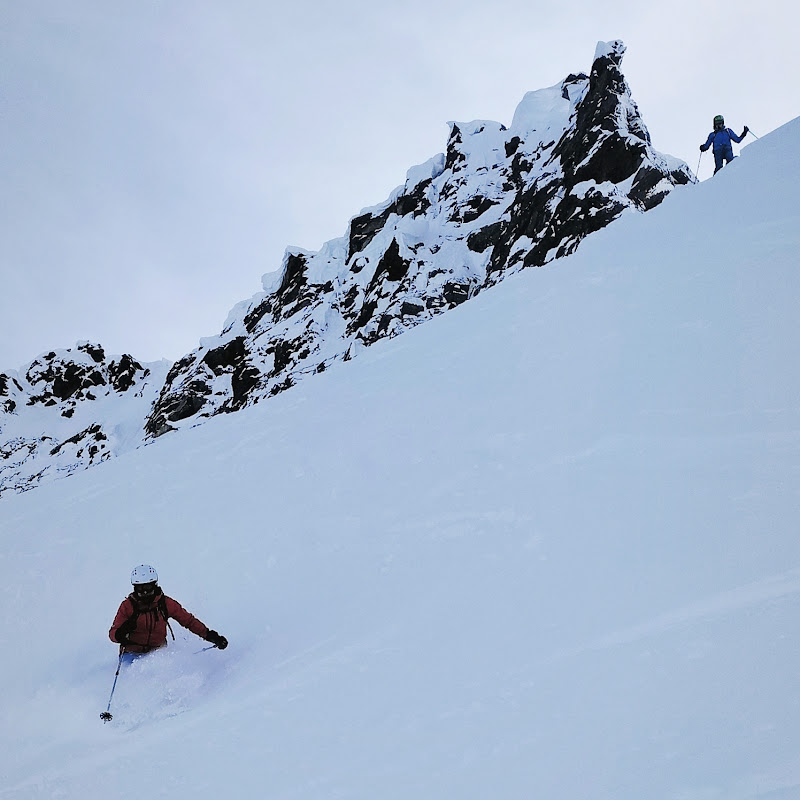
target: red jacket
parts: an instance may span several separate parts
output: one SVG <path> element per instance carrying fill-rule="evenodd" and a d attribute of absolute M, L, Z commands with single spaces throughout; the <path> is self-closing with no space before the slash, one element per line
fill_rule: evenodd
<path fill-rule="evenodd" d="M 187 611 L 176 601 L 159 591 L 152 600 L 143 602 L 132 593 L 121 604 L 109 632 L 109 637 L 113 642 L 118 643 L 116 636 L 119 627 L 130 631 L 130 637 L 122 647 L 125 652 L 144 653 L 165 646 L 167 638 L 167 619 L 174 619 L 181 625 L 205 640 L 209 630 L 207 626 Z"/>

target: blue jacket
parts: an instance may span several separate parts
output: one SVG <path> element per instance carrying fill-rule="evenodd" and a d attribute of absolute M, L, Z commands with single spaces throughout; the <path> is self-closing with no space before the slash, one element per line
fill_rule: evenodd
<path fill-rule="evenodd" d="M 718 131 L 712 131 L 709 135 L 704 145 L 700 146 L 702 151 L 706 151 L 713 144 L 713 151 L 725 150 L 731 147 L 731 140 L 739 143 L 743 140 L 743 136 L 738 136 L 729 128 Z"/>

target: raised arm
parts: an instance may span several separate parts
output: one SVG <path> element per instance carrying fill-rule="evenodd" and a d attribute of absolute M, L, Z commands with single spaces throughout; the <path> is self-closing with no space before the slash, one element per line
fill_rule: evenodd
<path fill-rule="evenodd" d="M 189 612 L 184 609 L 178 602 L 169 597 L 165 597 L 166 606 L 169 617 L 176 620 L 179 624 L 186 628 L 201 638 L 206 639 L 210 629 L 202 622 Z"/>

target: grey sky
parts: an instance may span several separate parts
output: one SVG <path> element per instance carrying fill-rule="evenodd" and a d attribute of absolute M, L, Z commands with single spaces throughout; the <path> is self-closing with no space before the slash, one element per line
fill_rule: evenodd
<path fill-rule="evenodd" d="M 313 249 L 345 232 L 348 219 L 362 208 L 380 202 L 404 180 L 406 169 L 444 150 L 447 120 L 493 119 L 508 124 L 524 92 L 554 84 L 571 72 L 589 71 L 596 42 L 621 37 L 629 47 L 622 66 L 658 150 L 686 159 L 694 170 L 713 115 L 721 112 L 737 132 L 747 123 L 759 137 L 799 114 L 797 31 L 800 13 L 791 2 L 711 2 L 707 0 L 571 2 L 411 0 L 271 3 L 246 0 L 145 0 L 123 3 L 104 0 L 0 0 L 0 369 L 16 369 L 46 350 L 71 346 L 78 340 L 99 341 L 111 353 L 129 352 L 141 360 L 176 359 L 195 347 L 200 337 L 218 333 L 230 307 L 260 290 L 260 274 L 277 269 L 287 244 Z M 700 177 L 709 176 L 711 155 L 705 155 Z"/>

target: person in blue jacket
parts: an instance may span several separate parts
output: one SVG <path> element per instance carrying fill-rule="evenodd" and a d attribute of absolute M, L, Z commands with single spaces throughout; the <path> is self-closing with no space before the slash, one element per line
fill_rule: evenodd
<path fill-rule="evenodd" d="M 731 162 L 734 158 L 731 141 L 740 143 L 749 131 L 746 125 L 741 135 L 737 136 L 730 128 L 726 128 L 723 115 L 716 115 L 713 121 L 713 130 L 704 144 L 699 147 L 703 153 L 713 144 L 713 152 L 715 160 L 715 174 L 727 163 Z"/>

